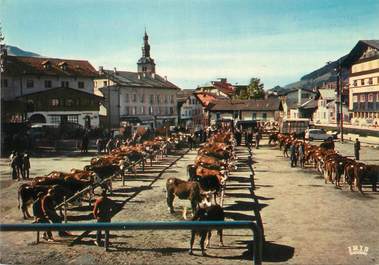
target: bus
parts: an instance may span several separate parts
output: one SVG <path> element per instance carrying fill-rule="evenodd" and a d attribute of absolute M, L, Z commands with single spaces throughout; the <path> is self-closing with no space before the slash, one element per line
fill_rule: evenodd
<path fill-rule="evenodd" d="M 280 133 L 287 134 L 294 134 L 292 133 L 299 134 L 305 134 L 305 131 L 309 128 L 310 124 L 310 119 L 304 118 L 300 118 L 296 119 L 287 119 L 280 122 L 280 127 L 279 129 Z"/>

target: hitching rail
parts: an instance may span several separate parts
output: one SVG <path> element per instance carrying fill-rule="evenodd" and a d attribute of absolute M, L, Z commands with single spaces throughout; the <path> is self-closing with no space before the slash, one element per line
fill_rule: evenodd
<path fill-rule="evenodd" d="M 260 265 L 262 261 L 263 242 L 262 237 L 262 232 L 259 226 L 255 222 L 247 221 L 230 221 L 226 222 L 222 221 L 182 221 L 178 222 L 142 222 L 98 223 L 91 223 L 49 224 L 0 224 L 0 232 L 25 231 L 57 231 L 61 230 L 70 231 L 84 231 L 88 230 L 92 231 L 101 230 L 187 230 L 210 229 L 251 229 L 253 232 L 253 238 L 254 242 L 252 248 L 254 265 Z"/>

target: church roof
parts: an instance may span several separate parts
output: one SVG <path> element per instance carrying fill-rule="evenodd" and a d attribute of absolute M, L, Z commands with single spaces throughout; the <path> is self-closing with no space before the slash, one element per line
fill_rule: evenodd
<path fill-rule="evenodd" d="M 179 90 L 180 88 L 166 79 L 157 74 L 131 72 L 127 71 L 116 71 L 116 73 L 111 70 L 103 70 L 102 76 L 110 79 L 117 84 L 122 86 L 137 87 L 144 87 L 174 89 Z"/>

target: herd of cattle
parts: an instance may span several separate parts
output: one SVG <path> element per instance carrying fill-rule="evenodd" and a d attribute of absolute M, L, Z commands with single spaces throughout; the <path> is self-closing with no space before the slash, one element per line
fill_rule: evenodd
<path fill-rule="evenodd" d="M 323 143 L 319 146 L 304 142 L 304 141 L 296 139 L 296 137 L 282 134 L 277 134 L 276 138 L 279 142 L 280 149 L 285 146 L 289 147 L 294 143 L 297 149 L 302 144 L 304 144 L 304 157 L 305 163 L 313 165 L 324 177 L 326 183 L 330 182 L 334 184 L 338 187 L 344 182 L 347 183 L 352 191 L 354 186 L 363 194 L 362 185 L 367 180 L 372 186 L 372 191 L 377 191 L 376 184 L 379 178 L 379 165 L 369 165 L 352 159 L 337 153 L 334 149 L 334 144 Z M 343 174 L 344 180 L 342 177 Z"/>
<path fill-rule="evenodd" d="M 230 132 L 220 132 L 213 135 L 199 148 L 195 163 L 187 166 L 188 180 L 184 180 L 173 177 L 168 178 L 166 182 L 167 200 L 167 205 L 170 212 L 174 214 L 174 209 L 173 202 L 176 197 L 183 200 L 189 200 L 191 203 L 193 217 L 192 220 L 197 221 L 223 221 L 225 217 L 222 206 L 223 202 L 223 192 L 229 172 L 237 167 L 234 166 L 235 152 L 234 148 L 235 144 L 233 134 Z M 203 256 L 205 254 L 205 247 L 208 247 L 210 243 L 211 234 L 210 230 L 202 230 L 200 231 L 192 231 L 190 243 L 190 248 L 189 253 L 192 254 L 193 245 L 196 233 L 200 235 L 200 245 Z M 222 229 L 218 231 L 220 238 L 220 244 L 223 245 Z M 211 203 L 212 198 L 213 193 L 214 204 Z M 186 211 L 184 211 L 184 219 L 186 219 Z M 207 238 L 206 246 L 204 243 Z"/>
<path fill-rule="evenodd" d="M 129 145 L 123 145 L 118 148 L 112 150 L 109 154 L 92 158 L 90 164 L 81 169 L 73 169 L 69 172 L 54 171 L 46 175 L 36 177 L 29 182 L 21 184 L 18 189 L 18 207 L 21 209 L 24 219 L 31 218 L 28 209 L 32 202 L 37 199 L 37 196 L 40 192 L 47 193 L 49 189 L 53 189 L 54 193 L 54 198 L 57 205 L 61 204 L 65 198 L 69 198 L 89 187 L 87 194 L 93 194 L 93 190 L 99 186 L 106 189 L 112 189 L 111 184 L 111 179 L 116 176 L 121 176 L 130 171 L 136 171 L 136 164 L 145 164 L 147 158 L 154 159 L 157 153 L 166 154 L 169 149 L 181 144 L 187 137 L 180 134 L 169 138 L 157 137 L 150 141 L 146 141 L 141 144 Z"/>

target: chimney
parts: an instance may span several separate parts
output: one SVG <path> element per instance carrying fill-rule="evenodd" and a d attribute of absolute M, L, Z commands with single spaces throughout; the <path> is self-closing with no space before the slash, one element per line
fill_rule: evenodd
<path fill-rule="evenodd" d="M 117 71 L 116 67 L 114 67 L 114 71 L 113 69 L 115 75 L 117 75 Z"/>
<path fill-rule="evenodd" d="M 104 74 L 104 70 L 103 66 L 99 66 L 99 71 L 98 69 L 99 75 L 103 75 Z"/>
<path fill-rule="evenodd" d="M 300 88 L 298 88 L 298 106 L 302 105 L 301 104 L 301 101 L 302 89 Z"/>

